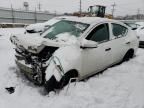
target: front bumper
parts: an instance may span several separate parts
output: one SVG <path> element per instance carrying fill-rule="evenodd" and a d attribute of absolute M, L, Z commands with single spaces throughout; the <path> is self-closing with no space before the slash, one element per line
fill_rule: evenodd
<path fill-rule="evenodd" d="M 16 63 L 21 72 L 25 73 L 26 74 L 33 74 L 33 70 L 31 66 L 32 65 L 26 65 L 24 60 L 15 60 Z"/>

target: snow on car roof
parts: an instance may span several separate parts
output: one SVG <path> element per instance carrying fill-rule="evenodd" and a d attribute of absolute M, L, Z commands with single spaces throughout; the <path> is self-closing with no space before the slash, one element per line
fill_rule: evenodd
<path fill-rule="evenodd" d="M 66 20 L 79 22 L 84 23 L 90 24 L 102 22 L 111 21 L 115 21 L 107 18 L 93 17 L 65 17 L 67 18 L 63 18 Z"/>

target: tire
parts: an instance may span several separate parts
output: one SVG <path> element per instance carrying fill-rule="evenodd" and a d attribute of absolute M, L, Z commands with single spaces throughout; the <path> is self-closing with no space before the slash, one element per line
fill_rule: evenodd
<path fill-rule="evenodd" d="M 132 58 L 133 58 L 134 54 L 134 50 L 130 49 L 125 55 L 123 59 L 123 62 L 128 61 Z"/>
<path fill-rule="evenodd" d="M 59 83 L 57 82 L 55 77 L 53 76 L 47 81 L 46 82 L 44 86 L 46 90 L 48 93 L 55 90 L 55 89 L 59 88 Z"/>
<path fill-rule="evenodd" d="M 44 86 L 46 90 L 48 93 L 52 91 L 55 91 L 55 89 L 61 89 L 68 84 L 70 79 L 76 77 L 78 77 L 78 73 L 76 71 L 72 70 L 68 72 L 62 77 L 62 79 L 58 82 L 54 76 L 53 76 L 47 81 L 46 82 Z M 73 79 L 72 83 L 74 81 Z"/>
<path fill-rule="evenodd" d="M 71 78 L 75 78 L 78 77 L 78 72 L 76 70 L 72 70 L 68 72 L 62 77 L 62 79 L 60 81 L 60 87 L 61 89 L 68 84 Z M 70 81 L 72 82 L 76 81 L 74 80 Z"/>

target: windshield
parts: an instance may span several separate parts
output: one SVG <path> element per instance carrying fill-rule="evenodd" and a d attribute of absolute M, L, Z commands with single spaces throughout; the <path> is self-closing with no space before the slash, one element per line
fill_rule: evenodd
<path fill-rule="evenodd" d="M 70 34 L 68 35 L 78 37 L 88 28 L 89 24 L 87 24 L 76 22 L 70 21 L 62 20 L 58 22 L 53 25 L 49 28 L 47 28 L 49 29 L 42 34 L 42 35 L 44 38 L 55 39 L 61 34 Z"/>

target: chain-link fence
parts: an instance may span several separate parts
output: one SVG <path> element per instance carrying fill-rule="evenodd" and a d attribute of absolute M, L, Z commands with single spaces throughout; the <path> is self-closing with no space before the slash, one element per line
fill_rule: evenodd
<path fill-rule="evenodd" d="M 29 24 L 33 23 L 42 22 L 46 21 L 56 16 L 60 16 L 58 15 L 42 11 L 27 11 L 18 9 L 8 8 L 0 8 L 0 23 L 20 23 Z"/>

